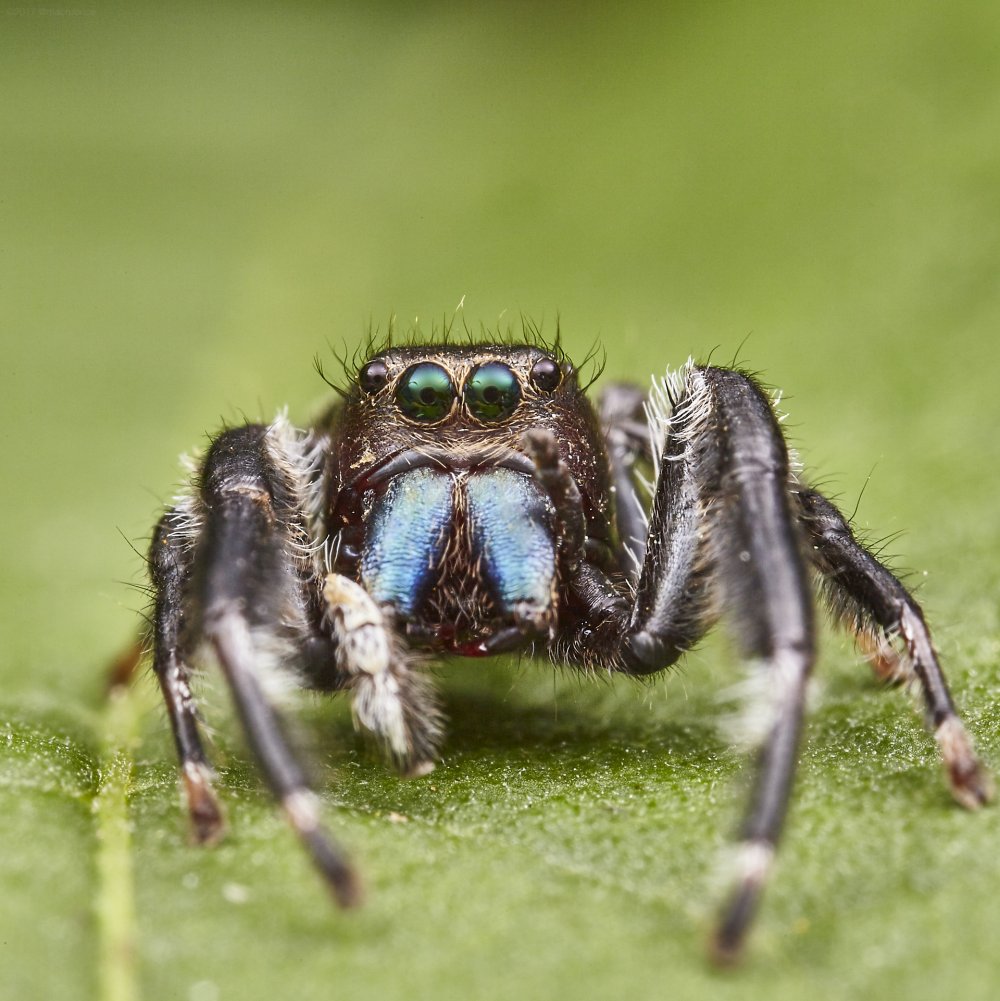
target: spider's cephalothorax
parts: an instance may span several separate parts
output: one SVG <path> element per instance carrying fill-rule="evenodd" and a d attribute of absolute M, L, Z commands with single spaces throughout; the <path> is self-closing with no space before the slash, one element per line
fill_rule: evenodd
<path fill-rule="evenodd" d="M 391 613 L 396 629 L 414 643 L 465 654 L 485 655 L 555 636 L 561 615 L 560 586 L 579 560 L 581 543 L 605 573 L 615 572 L 608 465 L 597 421 L 571 366 L 534 347 L 407 348 L 383 352 L 361 368 L 356 385 L 330 419 L 330 466 L 325 498 L 326 528 L 335 537 L 333 570 L 360 583 L 376 604 Z M 552 490 L 574 491 L 572 532 L 564 522 L 565 503 L 554 504 Z"/>
<path fill-rule="evenodd" d="M 719 959 L 737 956 L 764 885 L 787 807 L 814 648 L 812 577 L 839 621 L 855 634 L 881 677 L 918 684 L 956 799 L 970 809 L 987 801 L 991 786 L 955 709 L 919 607 L 898 580 L 858 542 L 835 505 L 798 481 L 768 397 L 748 375 L 691 363 L 644 393 L 634 386 L 610 385 L 592 408 L 568 359 L 540 344 L 415 345 L 378 351 L 359 368 L 338 403 L 305 432 L 283 420 L 228 429 L 213 440 L 191 488 L 157 525 L 149 563 L 157 601 L 152 619 L 154 666 L 170 714 L 195 835 L 201 842 L 216 839 L 223 826 L 189 685 L 192 656 L 207 643 L 215 653 L 264 776 L 340 903 L 348 905 L 360 896 L 354 871 L 319 822 L 319 810 L 266 691 L 274 675 L 291 670 L 307 687 L 352 691 L 356 723 L 374 736 L 404 775 L 430 771 L 441 737 L 441 718 L 417 648 L 479 656 L 509 650 L 547 650 L 555 661 L 632 675 L 649 675 L 672 665 L 723 614 L 764 683 L 756 780 L 739 839 L 737 870 L 713 940 Z"/>

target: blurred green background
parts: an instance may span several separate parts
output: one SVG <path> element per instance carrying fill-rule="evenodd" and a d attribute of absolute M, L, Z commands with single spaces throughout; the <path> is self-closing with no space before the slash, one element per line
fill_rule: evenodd
<path fill-rule="evenodd" d="M 250 766 L 219 684 L 206 684 L 232 835 L 211 853 L 187 845 L 167 728 L 147 678 L 126 707 L 107 709 L 100 695 L 103 664 L 128 641 L 144 602 L 139 550 L 180 476 L 176 458 L 224 420 L 270 415 L 285 402 L 305 422 L 325 394 L 311 360 L 359 343 L 368 324 L 440 322 L 459 306 L 471 327 L 534 318 L 580 356 L 599 338 L 611 377 L 647 378 L 688 358 L 738 359 L 784 390 L 790 433 L 813 476 L 853 509 L 859 523 L 919 585 L 957 695 L 987 760 L 1000 762 L 997 486 L 1000 346 L 1000 6 L 993 2 L 780 3 L 235 4 L 144 9 L 94 4 L 0 8 L 0 319 L 4 346 L 0 654 L 0 992 L 5 997 L 160 999 L 352 998 L 995 997 L 1000 983 L 997 810 L 971 817 L 950 805 L 930 741 L 902 695 L 880 693 L 848 644 L 827 634 L 787 840 L 743 970 L 724 978 L 706 968 L 701 948 L 718 890 L 717 860 L 738 815 L 744 762 L 718 731 L 720 693 L 741 677 L 724 639 L 715 639 L 650 688 L 589 683 L 533 665 L 454 663 L 441 671 L 453 736 L 432 779 L 401 784 L 357 743 L 344 705 L 310 701 L 301 713 L 331 825 L 359 859 L 371 890 L 368 907 L 350 917 L 333 912 Z"/>

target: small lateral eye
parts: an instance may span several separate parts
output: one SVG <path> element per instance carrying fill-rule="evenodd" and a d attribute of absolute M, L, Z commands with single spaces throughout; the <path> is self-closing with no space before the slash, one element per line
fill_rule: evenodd
<path fill-rule="evenodd" d="M 455 396 L 455 391 L 448 372 L 442 367 L 434 363 L 424 362 L 412 366 L 403 373 L 396 390 L 396 400 L 404 415 L 414 420 L 429 423 L 438 421 L 445 417 L 451 409 Z"/>
<path fill-rule="evenodd" d="M 363 392 L 369 395 L 376 393 L 384 387 L 388 379 L 388 372 L 385 363 L 378 358 L 365 364 L 361 369 L 358 376 L 358 383 Z"/>
<path fill-rule="evenodd" d="M 530 372 L 530 378 L 533 385 L 538 389 L 544 392 L 550 392 L 557 388 L 561 381 L 562 375 L 560 367 L 556 361 L 551 358 L 545 357 L 535 363 Z"/>
<path fill-rule="evenodd" d="M 477 367 L 466 380 L 464 387 L 464 400 L 471 414 L 477 419 L 487 423 L 497 423 L 507 418 L 517 407 L 521 398 L 520 387 L 516 376 L 507 365 L 497 362 L 489 362 Z"/>

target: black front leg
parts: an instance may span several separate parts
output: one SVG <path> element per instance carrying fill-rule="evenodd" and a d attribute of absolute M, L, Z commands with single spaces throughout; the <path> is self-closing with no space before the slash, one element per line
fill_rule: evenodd
<path fill-rule="evenodd" d="M 633 674 L 652 674 L 673 662 L 703 634 L 719 608 L 726 612 L 744 656 L 759 665 L 766 697 L 755 713 L 760 737 L 756 778 L 746 817 L 741 825 L 736 877 L 712 941 L 717 958 L 727 962 L 738 955 L 770 869 L 788 805 L 804 711 L 806 685 L 815 654 L 812 601 L 789 493 L 789 463 L 781 432 L 765 394 L 747 377 L 734 371 L 689 367 L 682 378 L 650 403 L 660 418 L 664 441 L 656 466 L 657 478 L 644 561 L 633 600 L 593 567 L 582 567 L 570 586 L 587 611 L 576 635 L 568 637 L 564 647 L 585 663 Z"/>
<path fill-rule="evenodd" d="M 308 535 L 305 492 L 308 475 L 291 429 L 281 422 L 269 428 L 253 424 L 225 432 L 213 443 L 202 468 L 197 492 L 166 517 L 157 533 L 151 560 L 157 598 L 154 661 L 167 701 L 185 774 L 204 765 L 181 652 L 207 639 L 221 665 L 249 743 L 272 790 L 340 904 L 348 906 L 360 897 L 358 882 L 343 853 L 320 826 L 318 805 L 264 689 L 283 671 L 304 666 L 298 651 L 325 641 L 314 620 L 318 579 Z"/>

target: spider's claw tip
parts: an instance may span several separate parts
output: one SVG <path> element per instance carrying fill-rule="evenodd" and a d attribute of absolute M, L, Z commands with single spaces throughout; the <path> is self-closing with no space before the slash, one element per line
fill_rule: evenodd
<path fill-rule="evenodd" d="M 722 914 L 708 944 L 708 952 L 711 963 L 718 968 L 733 968 L 743 961 L 746 935 L 756 901 L 756 892 L 743 886 L 736 893 Z"/>
<path fill-rule="evenodd" d="M 337 872 L 330 875 L 330 888 L 337 904 L 342 909 L 352 909 L 363 904 L 365 895 L 363 885 L 356 871 L 351 866 L 346 866 Z"/>
<path fill-rule="evenodd" d="M 320 829 L 307 833 L 305 840 L 312 854 L 314 863 L 321 873 L 337 905 L 342 909 L 351 909 L 362 904 L 365 896 L 362 882 L 357 872 L 340 850 Z"/>
<path fill-rule="evenodd" d="M 726 934 L 726 929 L 722 928 L 716 930 L 711 937 L 708 944 L 708 957 L 713 966 L 720 969 L 731 969 L 741 964 L 744 957 L 744 940 L 742 936 L 732 936 Z"/>
<path fill-rule="evenodd" d="M 214 845 L 222 840 L 226 832 L 226 824 L 222 813 L 217 804 L 213 802 L 211 807 L 206 809 L 191 810 L 190 814 L 191 822 L 191 835 L 194 842 L 199 845 L 209 847 Z"/>
<path fill-rule="evenodd" d="M 990 773 L 978 760 L 974 760 L 972 767 L 961 771 L 950 769 L 949 776 L 952 795 L 959 804 L 969 810 L 975 811 L 989 803 L 995 796 L 995 783 Z"/>
<path fill-rule="evenodd" d="M 747 934 L 755 913 L 774 858 L 774 844 L 766 838 L 744 840 L 736 846 L 735 865 L 735 877 L 730 894 L 723 906 L 717 926 L 710 942 L 710 958 L 717 967 L 732 967 L 741 961 Z"/>
<path fill-rule="evenodd" d="M 937 728 L 935 736 L 948 777 L 952 795 L 960 805 L 970 810 L 977 810 L 992 799 L 995 791 L 993 779 L 989 772 L 977 757 L 972 741 L 959 718 L 952 713 Z"/>
<path fill-rule="evenodd" d="M 207 766 L 194 762 L 187 762 L 182 773 L 188 813 L 190 819 L 192 840 L 198 845 L 212 846 L 222 839 L 226 826 L 223 812 L 211 783 L 211 773 Z"/>
<path fill-rule="evenodd" d="M 434 761 L 429 759 L 412 762 L 401 769 L 400 774 L 402 778 L 410 779 L 423 777 L 431 773 L 435 770 L 436 765 Z"/>

